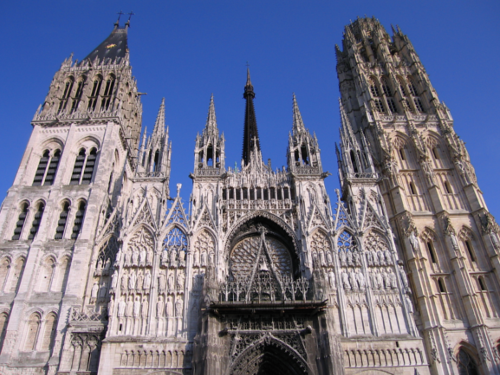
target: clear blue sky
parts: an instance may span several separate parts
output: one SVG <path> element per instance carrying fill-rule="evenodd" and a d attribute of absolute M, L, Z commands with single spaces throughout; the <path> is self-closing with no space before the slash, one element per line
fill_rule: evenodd
<path fill-rule="evenodd" d="M 0 177 L 0 194 L 2 198 L 12 183 L 31 131 L 30 121 L 39 104 L 43 102 L 53 76 L 64 59 L 74 52 L 75 58 L 82 59 L 110 33 L 119 10 L 135 12 L 129 34 L 129 46 L 132 66 L 140 91 L 149 94 L 143 97 L 143 122 L 151 131 L 162 96 L 166 98 L 166 119 L 173 143 L 171 190 L 175 193 L 175 183 L 182 182 L 184 202 L 189 198 L 191 182 L 187 175 L 192 171 L 194 140 L 205 124 L 210 95 L 214 93 L 218 125 L 226 137 L 227 166 L 240 160 L 244 112 L 243 87 L 245 83 L 245 63 L 249 61 L 256 95 L 255 106 L 264 159 L 271 158 L 274 168 L 286 164 L 287 133 L 292 127 L 292 92 L 296 93 L 306 127 L 318 134 L 324 168 L 334 174 L 325 181 L 331 198 L 338 183 L 334 144 L 338 138 L 339 117 L 337 100 L 339 96 L 334 46 L 341 43 L 344 25 L 358 16 L 376 16 L 389 31 L 391 23 L 398 24 L 409 37 L 427 70 L 440 98 L 451 109 L 457 132 L 466 142 L 488 205 L 493 214 L 500 214 L 500 201 L 496 195 L 500 180 L 500 130 L 498 120 L 500 78 L 499 74 L 500 2 L 496 1 L 304 1 L 283 0 L 141 1 L 64 0 L 60 1 L 2 1 L 0 5 L 1 22 L 0 103 L 0 158 L 3 172 Z"/>

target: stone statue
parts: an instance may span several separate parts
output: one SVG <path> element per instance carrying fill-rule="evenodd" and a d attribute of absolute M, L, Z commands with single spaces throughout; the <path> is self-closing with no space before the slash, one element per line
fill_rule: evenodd
<path fill-rule="evenodd" d="M 118 317 L 124 317 L 125 315 L 126 305 L 127 305 L 125 301 L 122 299 L 121 299 L 118 305 Z"/>
<path fill-rule="evenodd" d="M 135 249 L 134 248 L 132 255 L 132 264 L 136 266 L 140 265 L 139 264 L 139 252 Z"/>
<path fill-rule="evenodd" d="M 165 305 L 161 296 L 159 296 L 158 299 L 156 309 L 157 317 L 159 318 L 163 317 L 164 313 Z"/>
<path fill-rule="evenodd" d="M 176 257 L 176 253 L 175 250 L 171 249 L 170 254 L 170 267 L 177 267 Z"/>
<path fill-rule="evenodd" d="M 131 297 L 129 297 L 126 308 L 126 314 L 125 312 L 126 317 L 132 317 L 133 313 L 133 309 L 134 305 Z"/>
<path fill-rule="evenodd" d="M 382 265 L 386 265 L 385 261 L 385 257 L 382 251 L 380 250 L 377 251 L 377 256 L 379 260 L 379 264 Z"/>
<path fill-rule="evenodd" d="M 459 243 L 456 234 L 453 232 L 450 233 L 450 238 L 452 245 L 453 248 L 455 252 L 458 252 L 459 250 Z"/>
<path fill-rule="evenodd" d="M 353 266 L 353 256 L 351 251 L 347 251 L 346 253 L 347 261 L 347 265 L 349 266 Z"/>
<path fill-rule="evenodd" d="M 326 266 L 325 257 L 325 255 L 323 251 L 321 251 L 319 252 L 320 262 L 321 266 Z"/>
<path fill-rule="evenodd" d="M 124 273 L 121 278 L 121 287 L 122 291 L 126 291 L 127 289 L 128 281 L 128 277 L 126 273 Z"/>
<path fill-rule="evenodd" d="M 133 271 L 130 275 L 129 279 L 129 283 L 128 283 L 130 291 L 131 290 L 135 290 L 136 284 L 136 276 L 134 272 Z"/>
<path fill-rule="evenodd" d="M 108 303 L 107 308 L 107 312 L 108 316 L 111 316 L 113 312 L 114 303 L 114 299 L 111 297 L 109 302 Z"/>
<path fill-rule="evenodd" d="M 391 252 L 387 249 L 384 251 L 384 255 L 386 264 L 391 265 L 393 264 L 393 261 Z"/>
<path fill-rule="evenodd" d="M 370 273 L 370 277 L 373 290 L 374 289 L 379 289 L 379 286 L 377 278 L 377 273 L 376 275 L 377 270 L 374 270 L 373 273 Z"/>
<path fill-rule="evenodd" d="M 201 254 L 200 259 L 201 259 L 200 263 L 203 267 L 207 265 L 206 262 L 206 253 L 204 250 Z"/>
<path fill-rule="evenodd" d="M 91 298 L 93 299 L 97 299 L 99 287 L 97 282 L 96 281 L 93 285 L 92 289 L 91 290 Z"/>
<path fill-rule="evenodd" d="M 104 270 L 107 271 L 110 269 L 111 263 L 110 259 L 108 258 L 105 263 Z"/>
<path fill-rule="evenodd" d="M 389 269 L 388 272 L 388 276 L 390 284 L 390 286 L 392 289 L 396 289 L 397 287 L 397 283 L 396 276 L 392 271 L 392 269 Z"/>
<path fill-rule="evenodd" d="M 360 256 L 358 252 L 354 252 L 353 255 L 353 259 L 354 265 L 358 266 L 361 265 L 360 258 Z"/>
<path fill-rule="evenodd" d="M 152 264 L 153 256 L 153 251 L 149 251 L 147 252 L 146 261 L 147 265 L 151 265 Z"/>
<path fill-rule="evenodd" d="M 214 263 L 214 253 L 212 250 L 209 254 L 209 264 L 213 265 Z"/>
<path fill-rule="evenodd" d="M 120 249 L 117 253 L 115 259 L 115 268 L 118 264 L 119 265 L 121 258 L 122 254 L 122 250 Z"/>
<path fill-rule="evenodd" d="M 399 268 L 399 273 L 401 281 L 405 289 L 408 289 L 409 287 L 409 285 L 406 273 L 402 265 L 400 265 Z"/>
<path fill-rule="evenodd" d="M 331 288 L 334 289 L 336 288 L 336 282 L 335 275 L 333 271 L 330 271 L 329 274 L 329 283 Z"/>
<path fill-rule="evenodd" d="M 387 273 L 385 271 L 381 271 L 381 275 L 383 280 L 383 288 L 385 289 L 389 289 L 390 287 L 390 282 Z"/>
<path fill-rule="evenodd" d="M 183 273 L 184 272 L 179 272 L 179 273 L 177 277 L 177 290 L 182 291 L 184 288 L 185 277 Z"/>
<path fill-rule="evenodd" d="M 413 252 L 417 252 L 419 248 L 419 242 L 417 236 L 416 236 L 414 231 L 411 231 L 410 235 L 408 238 L 409 241 L 411 246 L 412 246 Z"/>
<path fill-rule="evenodd" d="M 104 298 L 106 296 L 107 288 L 106 284 L 107 283 L 103 282 L 100 287 L 99 290 L 98 294 L 99 298 Z"/>
<path fill-rule="evenodd" d="M 167 316 L 168 317 L 173 317 L 173 304 L 172 299 L 170 296 L 167 300 L 166 306 Z"/>
<path fill-rule="evenodd" d="M 111 289 L 116 289 L 118 281 L 118 272 L 115 270 L 112 275 L 111 278 Z"/>
<path fill-rule="evenodd" d="M 147 253 L 145 247 L 142 247 L 139 254 L 139 263 L 140 265 L 144 265 L 146 262 Z"/>
<path fill-rule="evenodd" d="M 133 314 L 134 318 L 136 318 L 140 317 L 141 304 L 139 300 L 139 296 L 138 298 L 137 296 L 133 304 Z"/>
<path fill-rule="evenodd" d="M 149 270 L 147 270 L 145 275 L 144 280 L 143 289 L 145 290 L 149 290 L 151 286 L 151 274 Z"/>
<path fill-rule="evenodd" d="M 193 256 L 193 265 L 194 267 L 198 267 L 200 264 L 200 254 L 198 249 L 195 249 Z"/>
<path fill-rule="evenodd" d="M 136 286 L 137 290 L 141 291 L 140 290 L 142 289 L 143 285 L 144 276 L 143 276 L 142 272 L 139 272 L 137 277 Z"/>
<path fill-rule="evenodd" d="M 347 264 L 347 256 L 345 251 L 341 250 L 340 251 L 340 256 L 341 264 L 342 266 L 346 266 Z"/>
<path fill-rule="evenodd" d="M 360 271 L 359 273 L 359 268 L 356 272 L 356 276 L 358 284 L 360 289 L 364 289 L 365 287 L 365 280 L 364 276 Z"/>
<path fill-rule="evenodd" d="M 412 314 L 414 313 L 414 310 L 413 305 L 409 296 L 407 295 L 406 294 L 405 298 L 408 310 L 409 313 Z"/>
<path fill-rule="evenodd" d="M 143 297 L 142 308 L 141 314 L 143 318 L 147 318 L 148 316 L 148 312 L 149 306 L 148 299 Z"/>
<path fill-rule="evenodd" d="M 125 251 L 124 254 L 124 265 L 129 265 L 130 263 L 130 255 L 129 251 Z"/>
<path fill-rule="evenodd" d="M 366 254 L 367 262 L 369 266 L 372 266 L 373 264 L 373 253 L 371 251 L 367 251 Z"/>
<path fill-rule="evenodd" d="M 378 266 L 380 265 L 378 255 L 376 251 L 372 251 L 374 252 L 371 252 L 373 256 L 373 264 L 374 266 Z"/>
<path fill-rule="evenodd" d="M 346 271 L 344 270 L 342 274 L 342 280 L 344 289 L 349 290 L 351 289 L 351 284 L 349 282 L 349 277 Z"/>
<path fill-rule="evenodd" d="M 169 292 L 173 292 L 175 290 L 174 279 L 173 273 L 170 273 L 168 277 L 168 288 Z"/>
<path fill-rule="evenodd" d="M 327 251 L 327 259 L 328 265 L 332 265 L 333 264 L 333 260 L 332 255 L 330 251 Z"/>
<path fill-rule="evenodd" d="M 180 250 L 179 253 L 179 257 L 178 255 L 179 261 L 179 267 L 184 267 L 186 266 L 185 261 L 186 254 L 185 251 Z"/>
<path fill-rule="evenodd" d="M 384 287 L 384 277 L 382 273 L 383 272 L 377 272 L 376 277 L 378 285 L 378 289 L 383 289 Z"/>
<path fill-rule="evenodd" d="M 356 275 L 352 269 L 349 273 L 349 281 L 352 288 L 353 289 L 358 289 L 358 284 L 357 280 Z"/>
<path fill-rule="evenodd" d="M 182 315 L 183 300 L 180 298 L 178 298 L 175 303 L 175 313 L 176 317 L 181 317 Z"/>
<path fill-rule="evenodd" d="M 164 291 L 166 287 L 166 277 L 164 273 L 161 273 L 159 277 L 159 288 L 160 292 Z"/>

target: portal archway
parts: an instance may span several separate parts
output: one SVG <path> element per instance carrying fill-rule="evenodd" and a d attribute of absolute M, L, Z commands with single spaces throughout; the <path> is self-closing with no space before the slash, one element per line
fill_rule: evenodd
<path fill-rule="evenodd" d="M 307 365 L 303 359 L 291 348 L 280 341 L 270 337 L 266 337 L 261 341 L 250 346 L 240 354 L 231 368 L 230 375 L 275 375 L 279 374 L 300 375 L 308 375 Z"/>

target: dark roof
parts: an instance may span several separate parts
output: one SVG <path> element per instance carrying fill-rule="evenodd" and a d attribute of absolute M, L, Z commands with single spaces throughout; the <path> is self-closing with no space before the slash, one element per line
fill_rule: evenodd
<path fill-rule="evenodd" d="M 125 57 L 128 50 L 127 35 L 127 31 L 128 27 L 122 28 L 115 27 L 115 28 L 109 36 L 84 59 L 89 59 L 93 62 L 97 56 L 101 60 L 110 58 L 109 59 L 113 60 L 117 58 L 121 58 Z"/>
<path fill-rule="evenodd" d="M 260 143 L 258 133 L 255 111 L 253 103 L 253 99 L 255 96 L 250 78 L 250 73 L 248 68 L 247 71 L 247 81 L 243 97 L 246 99 L 245 119 L 244 128 L 243 147 L 242 158 L 246 166 L 250 161 L 251 153 L 254 148 L 254 143 L 256 143 L 256 147 L 260 152 Z"/>

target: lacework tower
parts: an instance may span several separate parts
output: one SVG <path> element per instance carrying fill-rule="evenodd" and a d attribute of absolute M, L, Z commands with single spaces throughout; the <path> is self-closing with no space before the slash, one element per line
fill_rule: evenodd
<path fill-rule="evenodd" d="M 345 28 L 342 48 L 336 47 L 338 76 L 341 95 L 341 112 L 344 125 L 342 131 L 342 152 L 339 156 L 342 193 L 347 202 L 354 202 L 361 196 L 354 191 L 356 186 L 377 186 L 381 193 L 400 256 L 410 277 L 413 300 L 417 307 L 417 324 L 423 335 L 432 372 L 438 374 L 472 373 L 499 373 L 497 347 L 499 338 L 498 263 L 499 240 L 497 223 L 487 209 L 464 143 L 455 133 L 449 109 L 440 101 L 418 56 L 408 37 L 399 28 L 393 29 L 392 39 L 376 18 L 359 18 Z M 345 138 L 357 139 L 360 146 L 356 146 Z"/>

